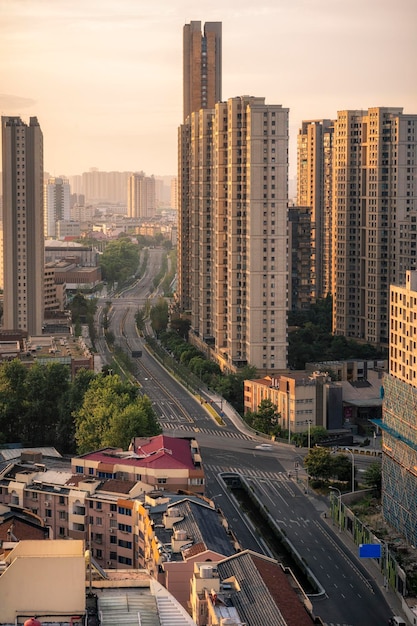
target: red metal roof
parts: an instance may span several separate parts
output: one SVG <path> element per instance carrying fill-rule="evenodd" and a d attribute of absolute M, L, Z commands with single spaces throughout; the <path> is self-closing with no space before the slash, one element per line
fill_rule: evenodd
<path fill-rule="evenodd" d="M 189 440 L 173 438 L 162 435 L 159 435 L 151 438 L 138 438 L 134 440 L 135 447 L 132 453 L 137 455 L 141 458 L 119 456 L 120 452 L 113 448 L 105 449 L 83 455 L 80 458 L 94 461 L 105 464 L 107 466 L 116 464 L 137 467 L 151 467 L 155 469 L 179 469 L 184 468 L 191 469 L 195 469 L 191 454 Z"/>

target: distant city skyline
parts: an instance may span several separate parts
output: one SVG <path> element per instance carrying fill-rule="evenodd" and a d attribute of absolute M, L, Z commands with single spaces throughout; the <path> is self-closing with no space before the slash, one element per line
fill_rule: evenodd
<path fill-rule="evenodd" d="M 399 105 L 407 113 L 417 113 L 417 87 L 414 78 L 417 47 L 414 31 L 417 9 L 414 0 L 398 0 L 394 11 L 389 0 L 351 0 L 348 4 L 332 0 L 294 0 L 278 3 L 268 0 L 256 6 L 246 0 L 231 0 L 226 4 L 215 0 L 203 11 L 188 0 L 158 0 L 145 6 L 132 0 L 30 0 L 16 0 L 0 7 L 0 110 L 3 115 L 38 118 L 44 133 L 44 166 L 51 176 L 71 176 L 96 167 L 103 171 L 145 171 L 150 175 L 177 175 L 177 129 L 182 120 L 182 28 L 190 20 L 221 21 L 223 30 L 223 100 L 245 94 L 261 97 L 290 109 L 290 178 L 296 173 L 296 137 L 303 119 L 336 118 L 339 110 Z"/>

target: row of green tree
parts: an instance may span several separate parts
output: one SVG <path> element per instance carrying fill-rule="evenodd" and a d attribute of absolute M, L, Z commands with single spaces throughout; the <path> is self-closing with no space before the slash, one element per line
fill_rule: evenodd
<path fill-rule="evenodd" d="M 71 312 L 72 322 L 74 326 L 74 332 L 77 337 L 81 335 L 81 328 L 83 324 L 87 324 L 89 331 L 89 337 L 94 345 L 96 334 L 94 319 L 97 308 L 97 298 L 88 298 L 81 293 L 77 293 L 72 299 L 69 304 L 69 307 Z"/>
<path fill-rule="evenodd" d="M 26 446 L 55 446 L 62 453 L 83 452 L 105 446 L 127 447 L 133 436 L 148 436 L 160 433 L 160 426 L 147 396 L 141 396 L 137 387 L 123 381 L 116 375 L 96 374 L 92 371 L 80 370 L 71 382 L 69 369 L 66 365 L 55 363 L 45 365 L 35 364 L 29 369 L 17 359 L 0 365 L 0 443 L 19 443 Z"/>
<path fill-rule="evenodd" d="M 230 403 L 241 414 L 243 414 L 243 388 L 244 380 L 255 377 L 257 369 L 249 366 L 242 368 L 237 374 L 224 374 L 216 363 L 208 359 L 194 346 L 189 343 L 175 330 L 170 330 L 159 330 L 158 337 L 161 343 L 179 365 L 195 376 L 193 377 L 197 385 L 204 385 L 218 393 Z M 152 308 L 151 310 L 151 320 L 152 318 Z"/>

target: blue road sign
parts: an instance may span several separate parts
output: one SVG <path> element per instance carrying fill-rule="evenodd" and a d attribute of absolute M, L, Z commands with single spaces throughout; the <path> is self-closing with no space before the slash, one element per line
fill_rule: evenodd
<path fill-rule="evenodd" d="M 382 554 L 382 548 L 381 544 L 359 544 L 359 558 L 381 558 Z"/>

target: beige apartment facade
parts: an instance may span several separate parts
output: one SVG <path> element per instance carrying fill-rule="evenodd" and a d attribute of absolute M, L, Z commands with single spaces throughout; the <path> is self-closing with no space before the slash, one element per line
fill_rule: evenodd
<path fill-rule="evenodd" d="M 154 176 L 147 176 L 142 172 L 131 174 L 128 180 L 127 213 L 129 218 L 149 218 L 154 216 L 156 212 L 156 184 Z"/>
<path fill-rule="evenodd" d="M 334 125 L 333 178 L 333 246 L 332 257 L 333 333 L 387 346 L 389 341 L 389 284 L 404 284 L 406 270 L 415 269 L 417 256 L 417 115 L 404 114 L 402 108 L 383 108 L 377 107 L 362 111 L 339 111 Z"/>
<path fill-rule="evenodd" d="M 245 380 L 244 385 L 244 410 L 253 412 L 257 411 L 262 401 L 268 399 L 275 405 L 280 416 L 279 425 L 290 433 L 299 433 L 306 432 L 309 427 L 318 426 L 328 427 L 326 416 L 326 398 L 325 387 L 329 380 L 327 375 L 322 373 L 310 374 L 306 372 L 294 372 L 287 374 L 281 374 L 274 378 L 268 376 L 262 379 L 254 380 Z"/>
<path fill-rule="evenodd" d="M 232 371 L 250 363 L 261 370 L 280 370 L 285 368 L 287 354 L 286 313 L 288 305 L 287 234 L 288 172 L 288 110 L 279 105 L 266 105 L 264 98 L 241 96 L 217 104 L 214 110 L 202 110 L 191 115 L 188 124 L 183 125 L 180 134 L 180 182 L 181 196 L 179 272 L 179 300 L 181 309 L 190 311 L 192 336 L 225 369 Z"/>

